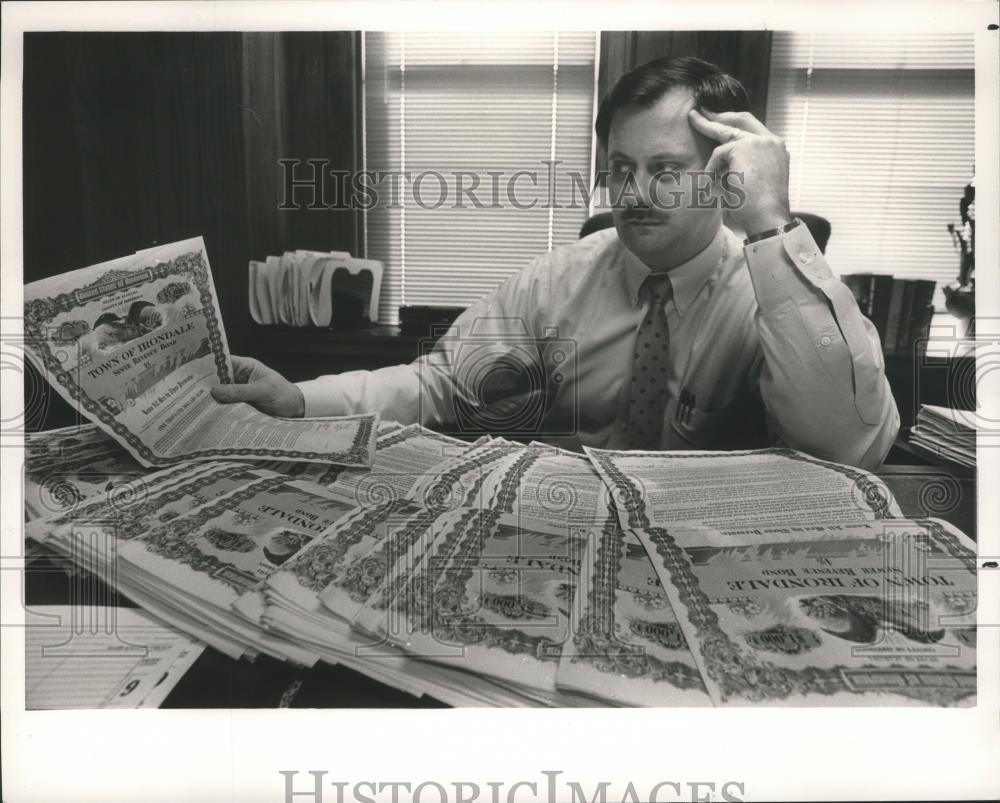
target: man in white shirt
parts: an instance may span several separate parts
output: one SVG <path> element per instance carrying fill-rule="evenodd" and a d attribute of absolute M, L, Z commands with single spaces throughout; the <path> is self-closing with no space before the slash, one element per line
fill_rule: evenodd
<path fill-rule="evenodd" d="M 463 313 L 433 351 L 408 365 L 322 377 L 295 385 L 257 361 L 234 357 L 236 383 L 214 389 L 219 402 L 246 401 L 275 416 L 317 416 L 379 411 L 385 418 L 470 433 L 521 434 L 572 448 L 731 449 L 783 445 L 823 458 L 873 469 L 884 459 L 898 431 L 899 417 L 885 375 L 878 334 L 860 312 L 849 289 L 835 277 L 805 226 L 789 215 L 788 156 L 784 144 L 749 113 L 744 87 L 706 62 L 691 58 L 666 58 L 643 65 L 624 76 L 601 105 L 595 127 L 607 154 L 615 226 L 544 254 Z M 729 212 L 731 222 L 749 235 L 744 242 L 723 225 L 722 198 L 743 201 Z M 706 195 L 705 173 L 719 177 Z"/>

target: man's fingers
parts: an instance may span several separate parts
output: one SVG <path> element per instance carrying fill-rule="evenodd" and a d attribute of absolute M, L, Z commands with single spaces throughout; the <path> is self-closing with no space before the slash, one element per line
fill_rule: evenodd
<path fill-rule="evenodd" d="M 689 113 L 689 121 L 696 131 L 709 138 L 716 140 L 717 142 L 724 143 L 731 141 L 734 135 L 742 132 L 742 130 L 722 123 L 711 120 L 706 117 L 696 109 L 691 109 Z"/>
<path fill-rule="evenodd" d="M 227 403 L 244 402 L 253 404 L 269 399 L 272 390 L 270 386 L 264 383 L 251 383 L 247 384 L 220 384 L 211 388 L 212 398 L 221 403 Z"/>
<path fill-rule="evenodd" d="M 699 111 L 706 119 L 758 135 L 770 135 L 770 130 L 749 112 L 712 112 L 706 109 Z"/>
<path fill-rule="evenodd" d="M 249 382 L 252 375 L 259 364 L 257 360 L 233 355 L 231 358 L 233 369 L 234 379 L 239 383 L 245 383 Z"/>
<path fill-rule="evenodd" d="M 736 143 L 732 142 L 719 146 L 714 149 L 705 167 L 705 172 L 713 172 L 717 175 L 721 174 L 728 167 L 730 154 Z"/>

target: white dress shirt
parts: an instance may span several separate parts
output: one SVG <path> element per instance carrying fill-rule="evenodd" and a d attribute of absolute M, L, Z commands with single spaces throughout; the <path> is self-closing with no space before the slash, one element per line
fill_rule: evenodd
<path fill-rule="evenodd" d="M 647 448 L 678 449 L 733 449 L 785 445 L 823 458 L 875 470 L 886 455 L 898 431 L 899 416 L 887 382 L 879 339 L 874 326 L 861 314 L 849 289 L 833 274 L 804 224 L 744 247 L 733 233 L 721 226 L 713 242 L 691 260 L 669 271 L 672 293 L 666 303 L 669 336 L 668 399 L 661 442 Z M 614 229 L 607 229 L 542 255 L 463 313 L 432 352 L 406 365 L 326 376 L 300 383 L 307 417 L 378 411 L 388 419 L 479 434 L 482 430 L 514 431 L 566 447 L 625 448 L 634 344 L 649 301 L 641 287 L 650 270 L 621 243 Z"/>

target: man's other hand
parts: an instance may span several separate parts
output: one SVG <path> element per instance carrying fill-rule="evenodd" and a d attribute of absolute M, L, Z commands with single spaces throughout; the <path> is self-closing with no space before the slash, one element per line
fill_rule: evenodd
<path fill-rule="evenodd" d="M 705 168 L 720 177 L 728 172 L 741 175 L 747 201 L 740 207 L 730 211 L 731 219 L 749 235 L 780 227 L 790 221 L 789 200 L 789 156 L 783 140 L 773 134 L 749 112 L 728 112 L 716 113 L 706 110 L 691 109 L 688 119 L 695 130 L 719 144 L 715 148 Z"/>
<path fill-rule="evenodd" d="M 235 383 L 216 385 L 211 392 L 216 401 L 222 403 L 247 402 L 266 414 L 279 417 L 300 418 L 304 416 L 305 407 L 303 395 L 297 386 L 287 380 L 280 374 L 255 359 L 232 356 Z"/>

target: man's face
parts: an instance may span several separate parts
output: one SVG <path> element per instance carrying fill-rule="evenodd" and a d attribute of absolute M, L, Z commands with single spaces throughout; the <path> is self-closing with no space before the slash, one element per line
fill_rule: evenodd
<path fill-rule="evenodd" d="M 622 243 L 653 270 L 668 270 L 692 258 L 711 241 L 721 220 L 721 212 L 714 207 L 707 178 L 691 174 L 703 169 L 712 151 L 712 143 L 694 131 L 688 120 L 688 111 L 696 106 L 691 91 L 679 88 L 670 91 L 649 108 L 628 107 L 615 112 L 608 136 L 608 182 L 615 226 Z"/>

